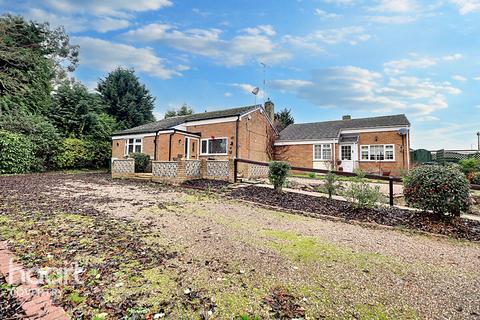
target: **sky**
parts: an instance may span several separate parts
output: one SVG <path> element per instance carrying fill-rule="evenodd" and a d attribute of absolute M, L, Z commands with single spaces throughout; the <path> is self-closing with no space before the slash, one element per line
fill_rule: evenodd
<path fill-rule="evenodd" d="M 80 45 L 80 64 L 72 75 L 94 91 L 98 80 L 118 66 L 134 68 L 138 76 L 156 98 L 154 114 L 160 120 L 166 110 L 188 104 L 197 112 L 254 104 L 268 98 L 274 102 L 276 110 L 290 108 L 296 123 L 336 120 L 349 113 L 354 118 L 405 113 L 412 124 L 411 134 L 412 148 L 441 149 L 471 149 L 477 146 L 476 132 L 480 130 L 480 0 L 438 0 L 428 1 L 406 0 L 256 0 L 193 1 L 185 0 L 74 0 L 14 1 L 0 0 L 0 12 L 19 14 L 36 21 L 47 21 L 53 26 L 64 26 L 73 44 Z M 257 86 L 261 88 L 257 100 L 251 92 Z M 262 86 L 265 73 L 266 90 Z"/>

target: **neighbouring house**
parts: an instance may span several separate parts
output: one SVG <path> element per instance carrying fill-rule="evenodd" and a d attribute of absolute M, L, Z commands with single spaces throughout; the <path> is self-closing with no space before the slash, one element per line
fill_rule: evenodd
<path fill-rule="evenodd" d="M 267 101 L 264 107 L 256 105 L 168 118 L 115 133 L 112 138 L 112 160 L 126 158 L 133 152 L 148 154 L 152 160 L 164 161 L 212 159 L 219 160 L 232 159 L 236 157 L 259 161 L 267 161 L 272 158 L 273 150 L 273 139 L 277 135 L 273 125 L 274 105 L 271 101 Z"/>
<path fill-rule="evenodd" d="M 292 124 L 283 130 L 275 141 L 276 159 L 287 161 L 293 166 L 332 170 L 342 170 L 350 173 L 357 168 L 369 173 L 398 175 L 404 170 L 409 169 L 410 163 L 409 153 L 410 147 L 410 123 L 404 114 L 396 115 L 353 119 L 349 116 L 343 116 L 343 120 L 296 124 Z"/>

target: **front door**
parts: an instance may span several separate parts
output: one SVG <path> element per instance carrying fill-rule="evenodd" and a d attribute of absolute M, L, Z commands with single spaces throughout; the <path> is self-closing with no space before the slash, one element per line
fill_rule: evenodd
<path fill-rule="evenodd" d="M 198 139 L 195 138 L 185 137 L 185 159 L 188 160 L 194 160 L 198 159 Z"/>
<path fill-rule="evenodd" d="M 358 160 L 357 152 L 356 148 L 356 144 L 341 144 L 340 147 L 340 153 L 341 165 L 343 169 L 343 171 L 348 172 L 353 172 L 354 168 L 355 168 L 355 164 Z"/>

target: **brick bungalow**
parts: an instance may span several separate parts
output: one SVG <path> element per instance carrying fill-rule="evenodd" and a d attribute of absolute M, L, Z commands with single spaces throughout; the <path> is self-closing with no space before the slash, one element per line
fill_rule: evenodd
<path fill-rule="evenodd" d="M 152 160 L 165 161 L 209 159 L 221 160 L 225 159 L 242 158 L 260 161 L 267 161 L 272 158 L 273 150 L 273 142 L 276 132 L 273 126 L 274 104 L 268 100 L 264 107 L 258 105 L 242 107 L 175 117 L 165 119 L 115 133 L 112 138 L 112 159 L 122 159 L 134 152 L 141 152 L 149 155 Z"/>
<path fill-rule="evenodd" d="M 115 133 L 112 138 L 112 159 L 123 159 L 133 152 L 141 152 L 149 155 L 152 160 L 165 161 L 209 159 L 220 160 L 239 158 L 265 162 L 272 159 L 288 161 L 292 166 L 312 168 L 341 170 L 351 172 L 356 168 L 373 173 L 390 173 L 397 176 L 402 170 L 409 168 L 409 155 L 410 141 L 409 132 L 410 124 L 405 115 L 399 115 L 354 119 L 345 115 L 342 120 L 290 125 L 278 134 L 273 127 L 274 105 L 271 101 L 267 101 L 264 107 L 260 105 L 242 107 L 169 118 Z M 240 175 L 245 169 L 240 165 L 239 169 Z"/>
<path fill-rule="evenodd" d="M 304 167 L 352 172 L 356 168 L 361 168 L 364 172 L 397 175 L 410 167 L 409 153 L 410 145 L 410 123 L 404 114 L 396 115 L 366 118 L 353 119 L 349 116 L 344 116 L 342 120 L 311 123 L 293 124 L 283 130 L 275 142 L 276 159 L 287 161 L 293 166 Z"/>

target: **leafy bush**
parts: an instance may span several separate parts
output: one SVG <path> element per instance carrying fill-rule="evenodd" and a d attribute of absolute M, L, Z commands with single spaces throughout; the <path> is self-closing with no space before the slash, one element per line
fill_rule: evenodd
<path fill-rule="evenodd" d="M 471 181 L 469 181 L 473 184 L 475 184 L 480 185 L 480 172 L 475 172 L 477 173 L 473 173 L 471 177 Z"/>
<path fill-rule="evenodd" d="M 380 185 L 373 186 L 365 180 L 365 175 L 361 170 L 356 170 L 357 175 L 346 187 L 346 189 L 343 194 L 346 199 L 353 204 L 354 208 L 358 209 L 371 208 L 376 207 L 378 203 L 383 201 L 383 195 L 380 191 Z"/>
<path fill-rule="evenodd" d="M 272 161 L 269 165 L 269 171 L 268 176 L 270 183 L 272 183 L 276 191 L 281 192 L 282 188 L 286 181 L 287 176 L 290 169 L 290 165 L 288 163 L 280 161 Z"/>
<path fill-rule="evenodd" d="M 43 171 L 55 168 L 55 156 L 58 151 L 61 144 L 61 139 L 56 128 L 45 117 L 32 115 L 16 114 L 11 114 L 0 117 L 0 129 L 24 135 L 32 142 L 32 150 L 35 157 L 35 161 L 31 169 L 34 171 Z"/>
<path fill-rule="evenodd" d="M 309 174 L 308 172 L 308 177 L 313 179 L 316 178 L 316 174 L 314 172 L 310 172 Z"/>
<path fill-rule="evenodd" d="M 462 211 L 467 211 L 470 205 L 469 192 L 469 183 L 465 176 L 458 170 L 447 167 L 433 165 L 435 166 L 421 166 L 411 170 L 409 174 L 404 179 L 404 193 L 406 202 L 411 206 L 425 210 L 430 210 L 439 215 L 446 215 L 459 216 Z"/>
<path fill-rule="evenodd" d="M 148 168 L 150 164 L 150 156 L 146 154 L 142 153 L 131 153 L 128 158 L 133 158 L 135 161 L 135 172 L 147 172 Z"/>
<path fill-rule="evenodd" d="M 0 130 L 0 174 L 11 173 L 24 173 L 30 171 L 35 159 L 32 150 L 32 143 L 23 135 L 3 130 Z"/>
<path fill-rule="evenodd" d="M 88 143 L 84 140 L 76 138 L 65 138 L 62 143 L 61 149 L 57 157 L 57 166 L 62 169 L 69 168 L 84 168 L 89 164 L 90 160 L 90 155 L 88 151 Z"/>
<path fill-rule="evenodd" d="M 324 190 L 328 193 L 330 199 L 331 199 L 333 194 L 335 194 L 340 185 L 339 185 L 338 181 L 338 177 L 335 173 L 331 172 L 330 172 L 325 176 L 324 183 L 324 187 L 323 185 Z"/>
<path fill-rule="evenodd" d="M 466 174 L 467 175 L 469 175 L 475 172 L 480 171 L 480 160 L 475 158 L 466 158 L 468 159 L 463 159 L 458 162 L 459 166 L 460 165 L 462 172 Z"/>

